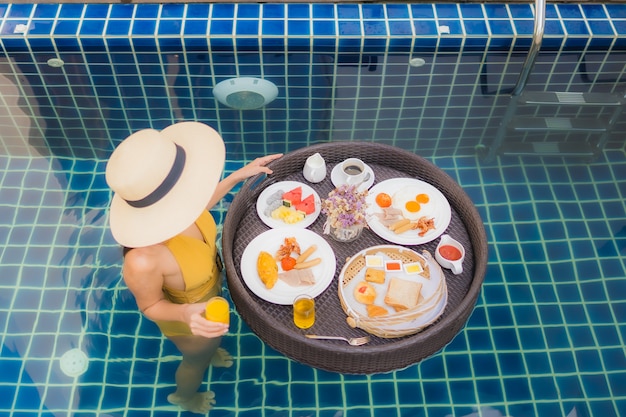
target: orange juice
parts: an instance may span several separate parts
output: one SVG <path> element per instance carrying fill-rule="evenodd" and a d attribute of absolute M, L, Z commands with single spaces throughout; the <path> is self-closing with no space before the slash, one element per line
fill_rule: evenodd
<path fill-rule="evenodd" d="M 228 324 L 229 324 L 229 305 L 226 299 L 222 297 L 216 296 L 208 300 L 206 307 L 206 312 L 205 316 L 207 320 Z"/>
<path fill-rule="evenodd" d="M 299 296 L 294 300 L 293 307 L 293 317 L 294 323 L 298 328 L 305 329 L 310 328 L 314 324 L 315 320 L 315 303 L 312 297 L 306 296 Z"/>

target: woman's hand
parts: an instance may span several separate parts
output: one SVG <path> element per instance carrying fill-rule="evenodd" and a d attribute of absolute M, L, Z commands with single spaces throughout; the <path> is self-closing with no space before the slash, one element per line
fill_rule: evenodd
<path fill-rule="evenodd" d="M 234 172 L 238 179 L 241 181 L 258 174 L 261 173 L 271 174 L 273 171 L 266 166 L 266 165 L 275 160 L 283 156 L 283 154 L 279 153 L 257 158 L 245 166 Z"/>
<path fill-rule="evenodd" d="M 229 326 L 228 324 L 210 321 L 205 318 L 205 310 L 206 302 L 201 303 L 189 304 L 186 305 L 186 321 L 191 330 L 192 334 L 209 338 L 214 338 L 222 336 L 228 332 Z"/>
<path fill-rule="evenodd" d="M 240 182 L 245 180 L 254 175 L 261 173 L 271 174 L 273 171 L 266 166 L 268 164 L 274 160 L 279 158 L 284 154 L 273 154 L 257 158 L 245 166 L 235 171 L 229 175 L 218 184 L 211 199 L 205 208 L 210 211 L 232 188 Z"/>

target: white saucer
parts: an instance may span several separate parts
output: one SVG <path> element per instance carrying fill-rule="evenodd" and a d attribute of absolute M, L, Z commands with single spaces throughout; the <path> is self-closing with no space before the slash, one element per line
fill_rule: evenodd
<path fill-rule="evenodd" d="M 345 180 L 342 174 L 341 169 L 341 162 L 332 169 L 331 174 L 331 180 L 334 186 L 338 187 L 345 184 Z M 369 189 L 373 184 L 375 180 L 375 176 L 373 170 L 366 164 L 364 164 L 365 168 L 365 174 L 369 173 L 369 179 L 361 184 L 359 187 L 359 191 L 363 191 Z"/>

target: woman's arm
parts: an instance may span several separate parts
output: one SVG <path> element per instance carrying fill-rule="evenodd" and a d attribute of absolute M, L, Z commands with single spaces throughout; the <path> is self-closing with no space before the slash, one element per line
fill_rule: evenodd
<path fill-rule="evenodd" d="M 159 267 L 157 249 L 151 248 L 143 248 L 130 251 L 124 260 L 123 274 L 126 285 L 133 294 L 139 308 L 148 319 L 155 321 L 180 321 L 189 325 L 193 334 L 211 338 L 222 336 L 228 331 L 228 325 L 209 321 L 204 318 L 205 302 L 192 304 L 176 304 L 166 299 L 163 293 L 163 275 Z"/>
<path fill-rule="evenodd" d="M 207 206 L 207 210 L 209 210 L 219 202 L 234 186 L 252 176 L 261 173 L 271 174 L 272 170 L 266 167 L 267 164 L 282 156 L 284 154 L 273 154 L 258 158 L 247 165 L 232 173 L 221 181 L 217 186 L 211 199 Z"/>

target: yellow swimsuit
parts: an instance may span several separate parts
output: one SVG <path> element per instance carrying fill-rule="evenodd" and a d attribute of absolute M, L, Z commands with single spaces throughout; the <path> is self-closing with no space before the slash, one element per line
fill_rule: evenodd
<path fill-rule="evenodd" d="M 195 223 L 201 232 L 205 242 L 188 236 L 178 235 L 165 242 L 166 247 L 172 252 L 181 270 L 185 285 L 185 291 L 162 287 L 167 299 L 176 304 L 182 304 L 206 301 L 210 298 L 220 293 L 221 286 L 220 277 L 220 270 L 216 262 L 217 252 L 216 243 L 217 229 L 214 219 L 208 211 L 204 211 Z M 165 336 L 180 336 L 192 334 L 189 327 L 186 323 L 175 321 L 156 321 L 157 324 Z"/>

